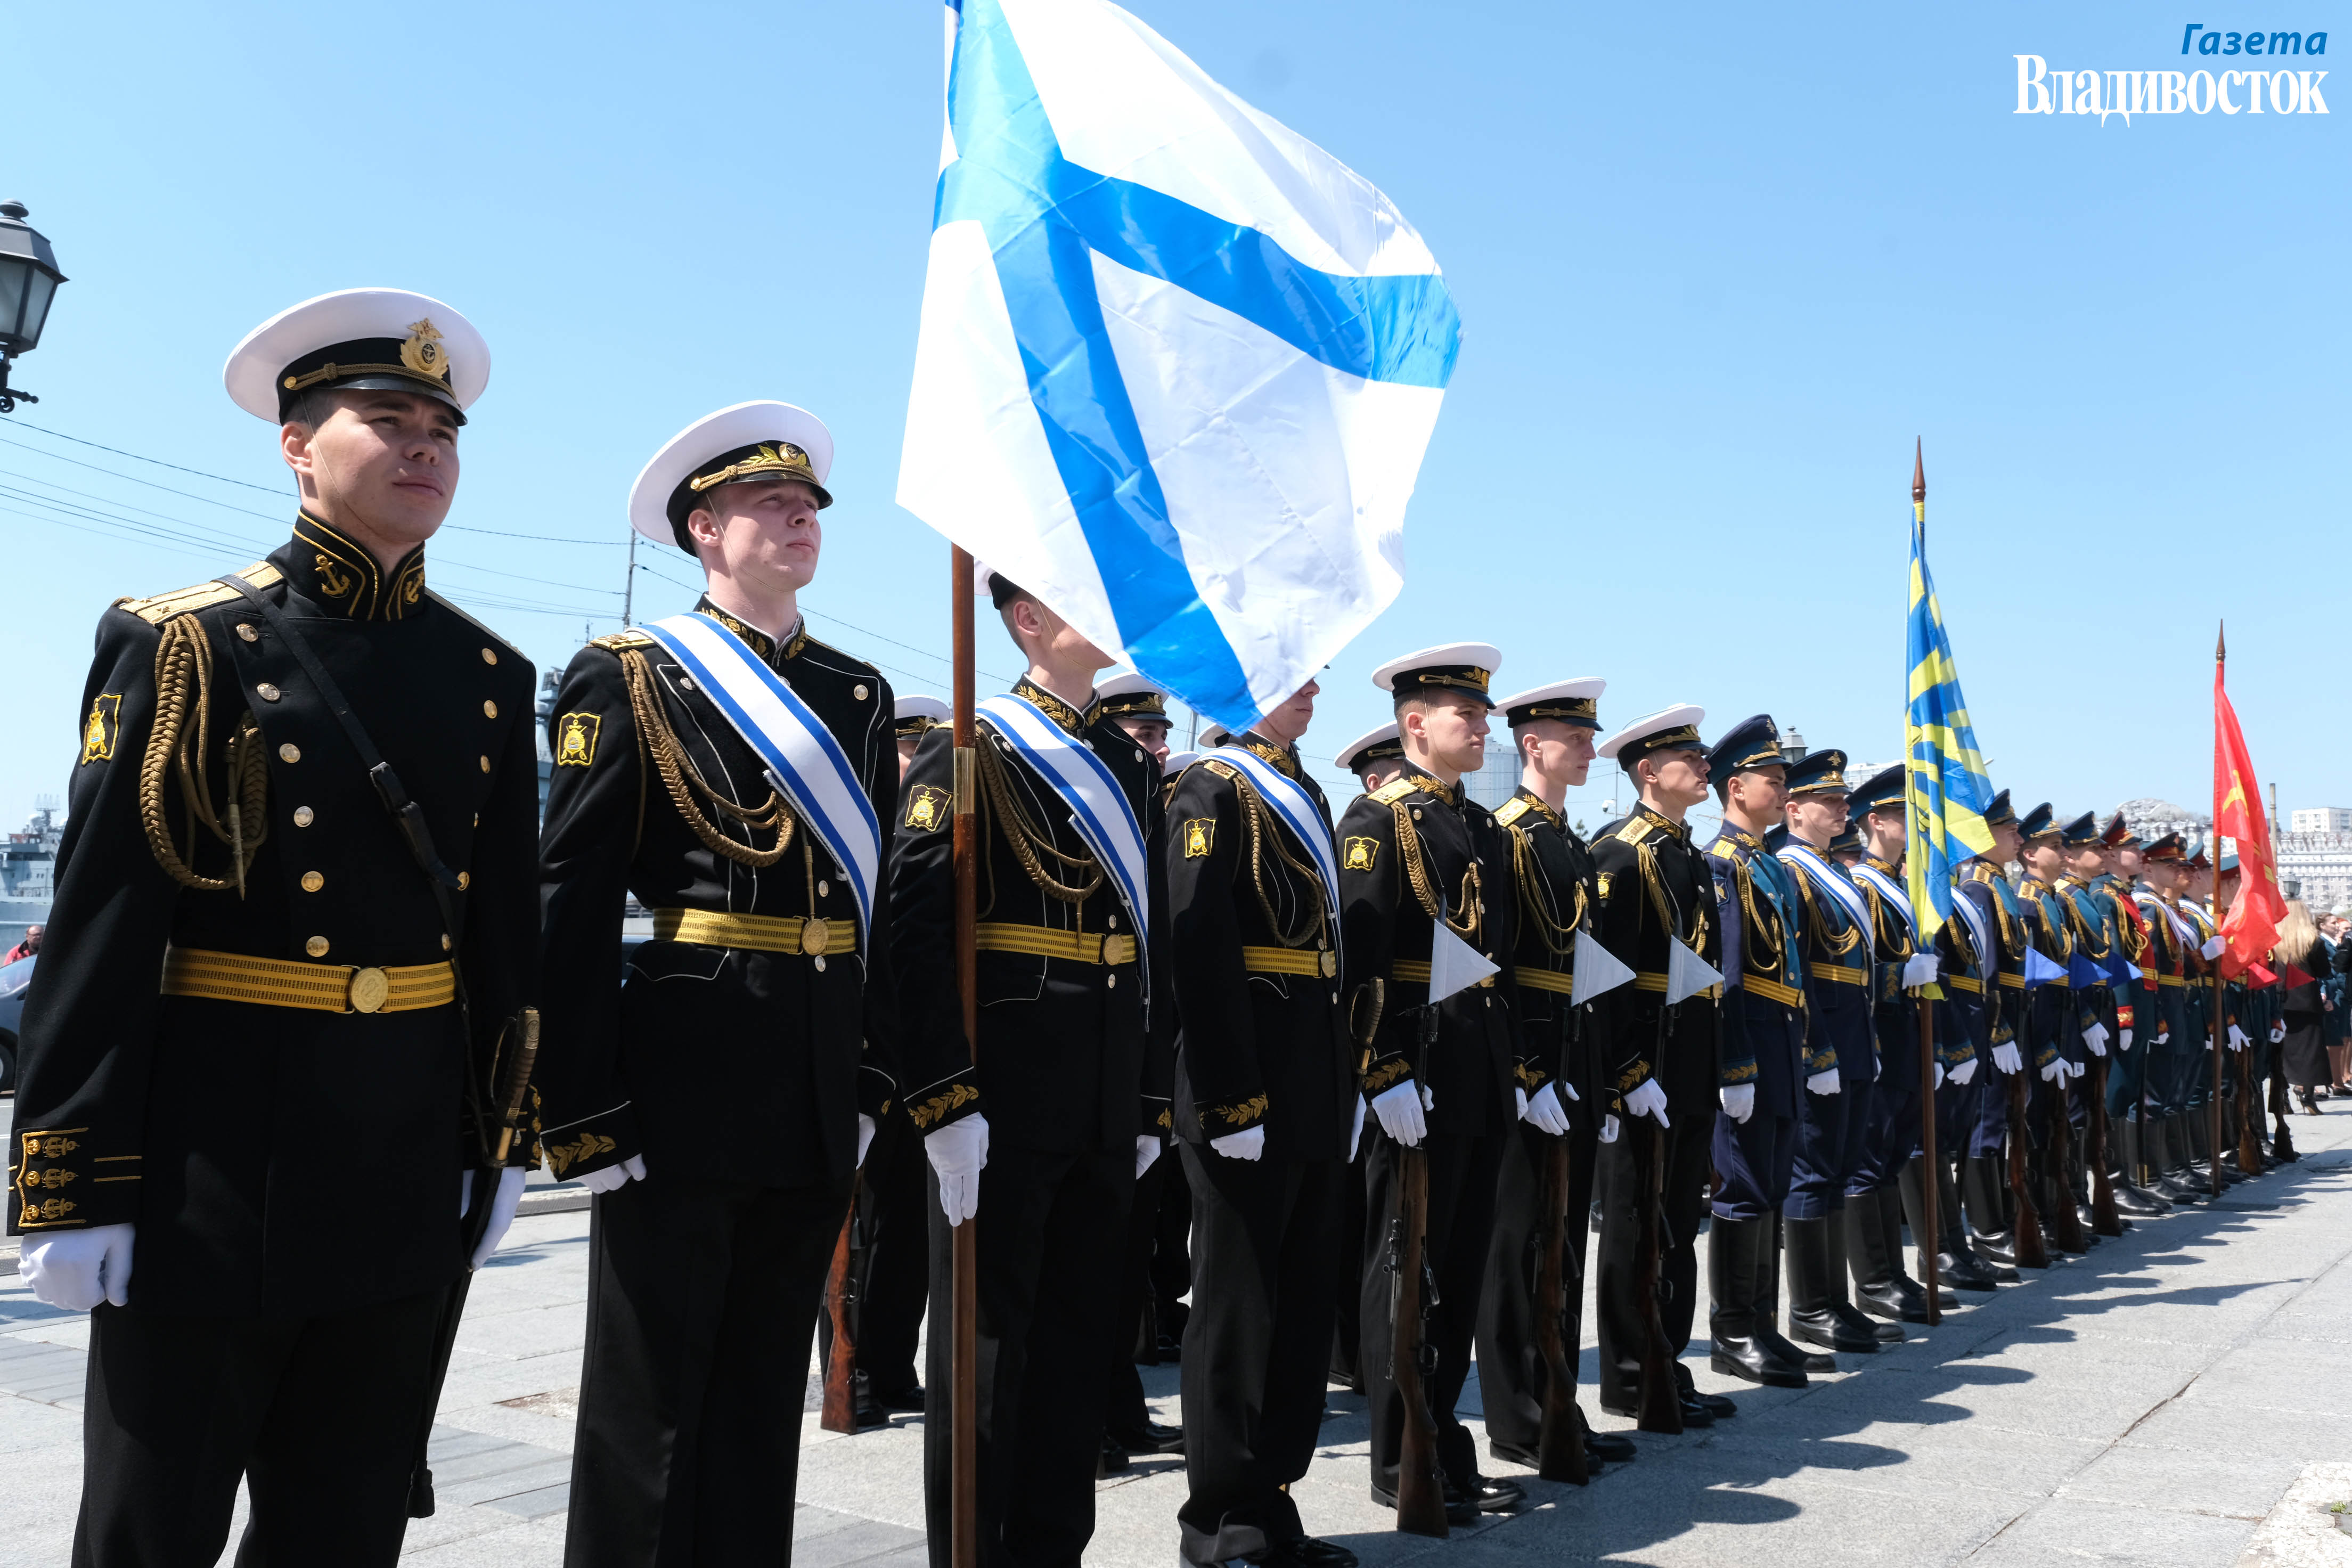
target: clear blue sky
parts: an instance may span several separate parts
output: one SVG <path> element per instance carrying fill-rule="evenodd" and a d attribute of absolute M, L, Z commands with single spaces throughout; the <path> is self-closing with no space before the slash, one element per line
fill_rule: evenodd
<path fill-rule="evenodd" d="M 1966 690 L 1998 784 L 2079 810 L 2153 793 L 2195 806 L 2209 795 L 2213 624 L 2230 617 L 2233 689 L 2257 763 L 2286 806 L 2352 803 L 2339 653 L 2346 587 L 2346 280 L 2352 75 L 2329 77 L 2330 116 L 2018 117 L 2013 55 L 2115 71 L 2239 64 L 2178 56 L 2183 24 L 2254 19 L 2118 4 L 1829 8 L 1137 0 L 1133 8 L 1223 80 L 1385 187 L 1429 240 L 1462 307 L 1466 340 L 1407 525 L 1408 588 L 1336 665 L 1309 752 L 1332 748 L 1383 714 L 1367 672 L 1395 651 L 1456 637 L 1497 642 L 1507 689 L 1583 673 L 1607 676 L 1604 721 L 1691 700 L 1720 724 L 1759 710 L 1870 760 L 1900 751 L 1905 529 L 1913 437 L 1926 437 L 1932 556 Z M 496 372 L 467 430 L 455 525 L 578 543 L 452 531 L 431 549 L 432 578 L 550 666 L 618 621 L 626 487 L 648 454 L 685 422 L 728 402 L 774 395 L 818 409 L 838 441 L 824 573 L 805 600 L 818 633 L 887 666 L 901 689 L 945 689 L 947 545 L 892 503 L 940 141 L 940 15 L 934 4 L 280 6 L 29 6 L 10 18 L 9 132 L 0 195 L 25 200 L 72 279 L 16 381 L 44 397 L 16 420 L 289 493 L 268 428 L 227 404 L 217 374 L 228 348 L 276 310 L 331 288 L 390 283 L 451 300 L 488 336 Z M 0 826 L 66 784 L 92 623 L 110 599 L 197 582 L 274 547 L 291 503 L 95 452 L 0 422 L 8 721 L 0 747 Z M 28 492 L 221 541 L 168 546 L 69 528 Z M 2352 11 L 2270 5 L 2265 26 L 2341 29 L 2321 69 L 2352 54 Z M 683 608 L 685 590 L 641 576 L 641 613 Z M 179 497 L 35 453 L 35 447 L 205 496 Z M 1011 650 L 983 620 L 981 668 L 1006 671 Z"/>

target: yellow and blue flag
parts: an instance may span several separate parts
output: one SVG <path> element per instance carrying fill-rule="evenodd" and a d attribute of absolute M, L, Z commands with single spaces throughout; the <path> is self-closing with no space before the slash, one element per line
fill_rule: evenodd
<path fill-rule="evenodd" d="M 1959 862 L 1991 850 L 1994 841 L 1983 816 L 1995 797 L 1969 720 L 1926 556 L 1924 492 L 1915 495 L 1907 622 L 1908 672 L 1906 759 L 1908 803 L 1906 878 L 1922 951 L 1952 915 L 1955 877 Z"/>

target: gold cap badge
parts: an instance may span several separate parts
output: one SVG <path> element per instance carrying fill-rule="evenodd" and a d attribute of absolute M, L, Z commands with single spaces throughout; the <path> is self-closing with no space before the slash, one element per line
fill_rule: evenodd
<path fill-rule="evenodd" d="M 409 335 L 400 348 L 401 362 L 407 369 L 419 374 L 446 383 L 449 378 L 448 362 L 440 332 L 427 318 L 409 325 Z"/>

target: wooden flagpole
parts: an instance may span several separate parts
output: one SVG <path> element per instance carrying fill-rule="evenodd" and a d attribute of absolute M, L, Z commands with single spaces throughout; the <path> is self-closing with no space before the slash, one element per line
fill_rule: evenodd
<path fill-rule="evenodd" d="M 977 1059 L 976 889 L 980 847 L 976 806 L 974 625 L 974 560 L 964 549 L 952 550 L 953 858 L 955 879 L 954 931 L 956 963 L 963 1028 L 976 1067 Z M 979 1568 L 977 1503 L 977 1215 L 953 1227 L 951 1262 L 951 1535 L 950 1559 L 952 1568 Z"/>
<path fill-rule="evenodd" d="M 1923 994 L 1916 998 L 1919 1013 L 1919 1071 L 1922 1092 L 1923 1222 L 1927 1235 L 1916 1238 L 1922 1264 L 1928 1325 L 1939 1325 L 1941 1318 L 1938 1265 L 1941 1237 L 1939 1209 L 1941 1173 L 1937 1137 L 1933 1001 Z M 1926 491 L 1923 441 L 1915 437 L 1915 468 L 1913 496 L 1918 550 L 1924 560 Z M 1906 758 L 1906 794 L 1909 794 L 1909 757 Z M 1913 910 L 1915 931 L 1918 929 L 1918 911 Z"/>
<path fill-rule="evenodd" d="M 2213 963 L 2210 982 L 2211 992 L 2211 1068 L 2209 1159 L 2212 1194 L 2218 1199 L 2225 1187 L 2221 1169 L 2223 1062 L 2227 1048 L 2224 1006 L 2225 985 L 2218 957 Z M 2214 829 L 2211 848 L 2212 881 L 2212 911 L 2216 931 L 2219 935 L 2225 913 L 2221 899 L 2220 822 L 2222 801 L 2217 797 L 2214 804 Z M 2217 680 L 2225 682 L 2226 649 L 2225 625 L 2217 622 Z M 2219 704 L 2215 715 L 2217 752 L 2221 745 Z"/>

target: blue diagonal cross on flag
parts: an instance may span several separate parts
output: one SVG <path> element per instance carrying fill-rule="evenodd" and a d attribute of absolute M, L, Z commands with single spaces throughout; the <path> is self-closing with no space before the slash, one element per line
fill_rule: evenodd
<path fill-rule="evenodd" d="M 1228 93 L 1153 31 L 1106 0 L 967 0 L 949 5 L 948 128 L 898 500 L 1207 716 L 1238 731 L 1297 688 L 1392 600 L 1402 584 L 1402 520 L 1459 345 L 1459 318 L 1433 257 L 1387 197 L 1328 154 Z"/>

